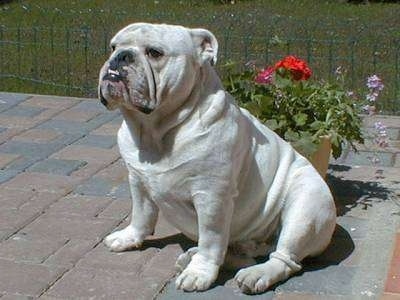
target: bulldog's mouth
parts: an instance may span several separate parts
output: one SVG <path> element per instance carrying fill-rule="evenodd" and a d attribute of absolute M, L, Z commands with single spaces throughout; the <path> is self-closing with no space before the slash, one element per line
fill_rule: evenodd
<path fill-rule="evenodd" d="M 112 82 L 116 82 L 123 81 L 123 77 L 120 72 L 116 70 L 108 69 L 107 73 L 103 78 L 103 80 L 107 80 Z"/>
<path fill-rule="evenodd" d="M 107 90 L 107 94 L 114 98 L 123 98 L 124 93 L 126 93 L 128 98 L 133 100 L 129 102 L 136 109 L 145 114 L 150 114 L 154 109 L 148 107 L 139 102 L 142 102 L 136 99 L 130 95 L 130 90 L 128 87 L 128 81 L 126 78 L 126 71 L 123 71 L 108 69 L 106 74 L 103 77 L 103 81 Z M 103 93 L 102 89 L 100 89 L 100 102 L 108 108 L 109 106 L 109 101 L 105 97 Z"/>

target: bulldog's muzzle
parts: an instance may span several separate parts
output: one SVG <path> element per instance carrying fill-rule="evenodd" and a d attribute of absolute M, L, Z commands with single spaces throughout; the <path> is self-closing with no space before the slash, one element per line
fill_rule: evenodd
<path fill-rule="evenodd" d="M 128 49 L 122 49 L 113 56 L 109 61 L 109 65 L 105 75 L 103 76 L 102 80 L 112 82 L 118 83 L 119 82 L 123 82 L 127 74 L 123 67 L 129 65 L 135 61 L 135 54 L 132 50 Z M 104 97 L 102 89 L 100 89 L 100 93 L 99 97 L 102 104 L 108 108 L 109 103 L 105 97 Z"/>
<path fill-rule="evenodd" d="M 135 72 L 131 73 L 133 68 L 139 68 L 139 72 L 143 71 L 143 70 L 137 56 L 138 54 L 133 50 L 135 49 L 117 49 L 103 67 L 99 91 L 99 98 L 102 104 L 108 109 L 112 110 L 119 104 L 128 105 L 146 114 L 150 114 L 154 109 L 153 107 L 149 107 L 147 98 L 149 97 L 147 84 L 144 84 L 140 77 L 136 77 Z"/>

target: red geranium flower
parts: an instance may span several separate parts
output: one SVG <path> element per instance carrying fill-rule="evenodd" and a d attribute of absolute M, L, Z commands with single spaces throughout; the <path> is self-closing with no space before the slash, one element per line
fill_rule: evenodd
<path fill-rule="evenodd" d="M 254 80 L 255 80 L 256 83 L 261 84 L 270 84 L 272 81 L 273 72 L 276 70 L 272 67 L 268 67 L 267 69 L 264 69 L 259 72 Z"/>
<path fill-rule="evenodd" d="M 280 61 L 275 64 L 274 69 L 277 70 L 281 68 L 283 68 L 287 70 L 291 73 L 293 79 L 296 80 L 308 80 L 310 77 L 312 73 L 311 69 L 308 66 L 306 62 L 294 56 L 288 56 L 286 57 Z"/>

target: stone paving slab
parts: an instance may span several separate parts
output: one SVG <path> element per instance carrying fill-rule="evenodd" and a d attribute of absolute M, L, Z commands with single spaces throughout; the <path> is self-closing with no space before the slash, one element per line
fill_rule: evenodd
<path fill-rule="evenodd" d="M 155 247 L 151 247 L 144 249 L 141 251 L 129 251 L 121 253 L 114 253 L 109 251 L 105 245 L 101 243 L 94 248 L 83 257 L 79 261 L 76 266 L 79 268 L 89 268 L 120 271 L 127 273 L 139 274 L 143 271 L 144 265 L 148 263 L 148 262 L 161 250 Z"/>
<path fill-rule="evenodd" d="M 68 239 L 64 238 L 53 237 L 49 238 L 43 238 L 38 236 L 19 233 L 14 235 L 10 238 L 3 242 L 0 248 L 0 259 L 11 260 L 17 262 L 24 262 L 34 264 L 40 264 L 42 263 L 59 249 L 65 245 L 68 241 Z"/>
<path fill-rule="evenodd" d="M 79 216 L 56 216 L 49 214 L 43 214 L 27 225 L 19 231 L 25 234 L 33 234 L 40 235 L 44 237 L 58 237 L 93 240 L 101 241 L 107 233 L 108 233 L 119 224 L 112 220 L 108 219 L 90 218 Z"/>
<path fill-rule="evenodd" d="M 380 116 L 365 119 L 367 131 L 373 130 L 374 122 L 381 121 L 389 127 L 390 144 L 387 149 L 378 149 L 369 140 L 358 154 L 349 151 L 338 160 L 332 161 L 327 180 L 335 196 L 338 216 L 338 224 L 331 244 L 321 256 L 305 259 L 303 270 L 285 282 L 277 285 L 264 294 L 251 296 L 241 294 L 233 280 L 235 272 L 223 270 L 213 288 L 203 293 L 185 293 L 174 288 L 175 271 L 174 264 L 179 254 L 194 245 L 160 216 L 154 235 L 144 242 L 142 249 L 118 253 L 109 252 L 101 241 L 107 234 L 128 225 L 131 206 L 126 167 L 120 158 L 116 144 L 116 135 L 122 119 L 117 111 L 109 112 L 95 99 L 0 93 L 0 208 L 0 299 L 7 299 L 246 299 L 344 299 L 400 299 L 400 202 L 400 117 Z M 379 163 L 371 164 L 369 158 L 372 154 L 380 157 Z"/>
<path fill-rule="evenodd" d="M 64 276 L 62 281 L 59 281 L 46 292 L 46 295 L 52 296 L 63 299 L 133 299 L 144 300 L 153 299 L 154 296 L 157 295 L 162 286 L 158 281 L 153 282 L 145 277 L 140 277 L 134 274 L 107 270 L 85 269 L 74 268 Z"/>
<path fill-rule="evenodd" d="M 85 166 L 87 163 L 86 161 L 76 160 L 51 159 L 47 159 L 40 161 L 28 168 L 27 170 L 33 172 L 47 173 L 51 174 L 62 175 L 69 175 L 73 172 L 78 170 Z"/>
<path fill-rule="evenodd" d="M 19 103 L 24 101 L 31 97 L 30 95 L 13 93 L 0 93 L 0 112 L 3 111 L 10 109 L 14 106 L 18 105 Z"/>
<path fill-rule="evenodd" d="M 0 259 L 0 270 L 7 270 L 0 272 L 0 293 L 17 293 L 30 296 L 38 296 L 52 284 L 66 271 L 65 268 L 57 267 L 52 267 L 36 264 L 19 263 L 12 261 Z"/>
<path fill-rule="evenodd" d="M 82 239 L 70 238 L 63 246 L 58 249 L 51 255 L 45 260 L 44 264 L 52 266 L 60 266 L 65 267 L 71 270 L 77 262 L 88 252 L 95 247 L 98 243 L 98 241 Z"/>

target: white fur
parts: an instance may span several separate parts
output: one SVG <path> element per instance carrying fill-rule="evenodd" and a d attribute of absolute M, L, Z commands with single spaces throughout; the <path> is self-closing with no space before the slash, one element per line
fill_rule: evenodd
<path fill-rule="evenodd" d="M 334 203 L 329 189 L 324 181 L 306 159 L 297 153 L 291 146 L 262 124 L 247 111 L 238 107 L 229 94 L 225 92 L 217 75 L 211 65 L 217 50 L 217 42 L 213 35 L 205 30 L 192 30 L 178 26 L 139 23 L 131 25 L 119 32 L 113 39 L 118 52 L 125 48 L 133 49 L 136 58 L 127 77 L 132 88 L 137 80 L 142 83 L 140 100 L 154 110 L 148 115 L 135 109 L 136 96 L 121 97 L 107 93 L 107 84 L 102 79 L 109 66 L 109 61 L 105 63 L 100 74 L 100 88 L 107 100 L 120 108 L 125 119 L 117 135 L 121 154 L 128 167 L 133 206 L 131 224 L 125 229 L 112 234 L 104 242 L 114 251 L 121 251 L 139 246 L 146 236 L 153 233 L 159 208 L 167 220 L 191 239 L 198 241 L 198 247 L 178 259 L 177 266 L 183 270 L 176 280 L 177 287 L 186 291 L 205 290 L 216 280 L 219 268 L 223 264 L 228 246 L 247 242 L 263 244 L 280 229 L 276 247 L 267 262 L 240 270 L 235 278 L 243 292 L 254 293 L 263 292 L 275 283 L 286 278 L 301 268 L 300 262 L 303 258 L 323 252 L 330 240 L 335 226 L 336 215 Z M 155 60 L 147 56 L 143 49 L 154 43 L 165 51 L 164 56 Z"/>

